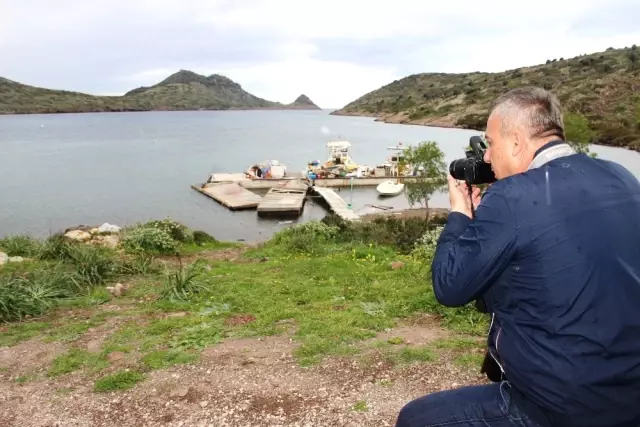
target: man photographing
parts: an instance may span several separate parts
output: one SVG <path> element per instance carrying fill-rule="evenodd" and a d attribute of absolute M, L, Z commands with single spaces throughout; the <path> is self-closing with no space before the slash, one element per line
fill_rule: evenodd
<path fill-rule="evenodd" d="M 465 182 L 449 177 L 451 211 L 437 247 L 432 264 L 432 280 L 436 298 L 442 305 L 458 307 L 480 298 L 492 317 L 487 348 L 501 374 L 497 382 L 435 393 L 410 402 L 400 412 L 396 427 L 477 426 L 640 427 L 640 181 L 618 164 L 577 153 L 564 140 L 563 112 L 557 97 L 541 88 L 522 88 L 509 91 L 493 103 L 487 124 L 485 162 L 490 163 L 496 179 L 481 199 L 477 188 L 470 192 Z"/>

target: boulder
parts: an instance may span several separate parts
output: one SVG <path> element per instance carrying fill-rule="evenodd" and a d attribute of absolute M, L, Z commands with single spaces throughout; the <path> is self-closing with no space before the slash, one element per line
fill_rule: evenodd
<path fill-rule="evenodd" d="M 26 259 L 20 256 L 16 256 L 14 257 L 10 257 L 8 258 L 8 262 L 22 262 Z"/>
<path fill-rule="evenodd" d="M 66 229 L 65 228 L 64 234 L 66 234 L 69 232 L 77 230 L 88 232 L 90 232 L 90 231 L 93 227 L 88 226 L 84 225 L 76 225 L 78 226 L 73 226 Z"/>
<path fill-rule="evenodd" d="M 83 242 L 87 241 L 91 239 L 91 235 L 89 232 L 80 230 L 73 230 L 65 233 L 65 237 L 74 240 L 81 242 Z"/>
<path fill-rule="evenodd" d="M 0 252 L 0 265 L 2 265 L 8 262 L 9 262 L 9 257 L 6 253 L 2 252 Z"/>
<path fill-rule="evenodd" d="M 103 223 L 98 229 L 99 233 L 110 234 L 116 234 L 120 232 L 121 228 L 121 227 L 107 223 Z"/>
<path fill-rule="evenodd" d="M 126 287 L 122 284 L 118 282 L 115 286 L 111 287 L 106 287 L 106 289 L 111 295 L 115 297 L 119 297 L 123 295 L 126 291 Z"/>

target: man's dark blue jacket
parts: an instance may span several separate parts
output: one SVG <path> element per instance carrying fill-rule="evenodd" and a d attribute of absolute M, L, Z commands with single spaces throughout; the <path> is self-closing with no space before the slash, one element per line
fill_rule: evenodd
<path fill-rule="evenodd" d="M 473 220 L 463 214 L 452 212 L 440 237 L 432 265 L 432 281 L 437 300 L 447 306 L 460 306 L 481 297 L 494 317 L 489 335 L 489 348 L 502 365 L 506 378 L 517 390 L 544 410 L 555 426 L 640 426 L 640 184 L 638 179 L 620 165 L 581 154 L 574 154 L 553 160 L 538 168 L 497 181 L 486 191 Z"/>

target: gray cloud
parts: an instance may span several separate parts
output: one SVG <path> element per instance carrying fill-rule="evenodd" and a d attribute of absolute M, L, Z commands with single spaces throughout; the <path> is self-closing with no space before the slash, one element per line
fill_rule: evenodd
<path fill-rule="evenodd" d="M 213 72 L 229 70 L 236 74 L 228 76 L 258 95 L 285 101 L 303 91 L 312 97 L 325 97 L 324 104 L 335 106 L 405 75 L 422 72 L 496 71 L 543 62 L 548 58 L 575 55 L 602 49 L 640 43 L 640 29 L 637 24 L 640 8 L 638 0 L 570 0 L 564 4 L 553 0 L 537 0 L 536 8 L 515 6 L 510 0 L 494 0 L 490 5 L 469 0 L 451 0 L 445 4 L 427 4 L 422 0 L 395 0 L 399 4 L 392 10 L 363 1 L 361 5 L 347 4 L 342 0 L 310 0 L 304 7 L 292 0 L 91 0 L 22 0 L 18 1 L 0 0 L 0 76 L 35 85 L 94 93 L 122 93 L 137 86 L 153 84 L 178 69 Z"/>

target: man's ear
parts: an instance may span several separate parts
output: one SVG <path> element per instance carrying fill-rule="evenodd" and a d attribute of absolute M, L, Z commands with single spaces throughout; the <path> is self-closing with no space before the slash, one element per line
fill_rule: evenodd
<path fill-rule="evenodd" d="M 522 133 L 516 131 L 513 135 L 513 141 L 514 141 L 512 149 L 512 156 L 517 157 L 521 156 L 523 153 L 525 149 L 526 143 L 526 141 Z"/>

